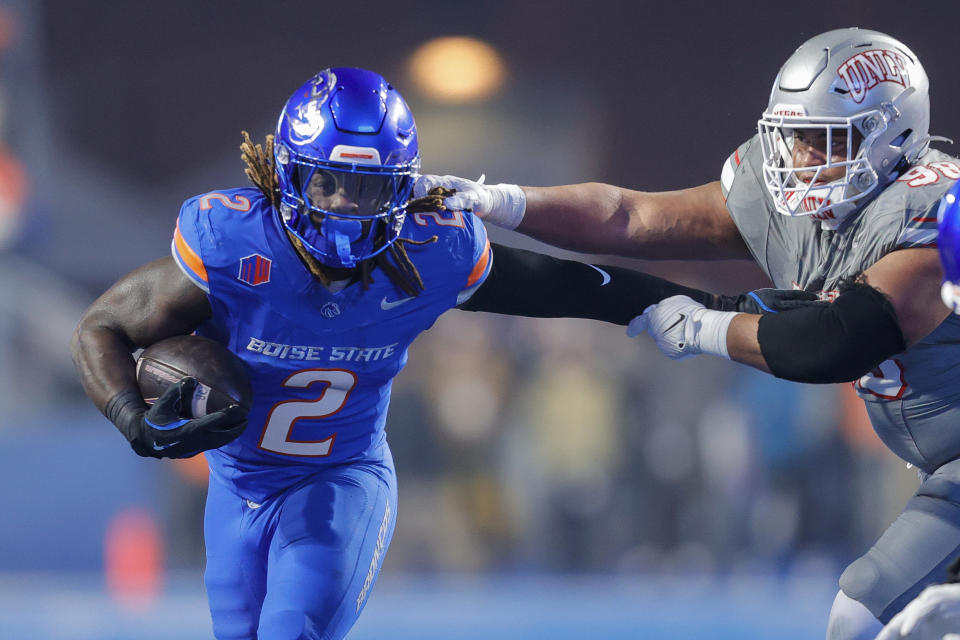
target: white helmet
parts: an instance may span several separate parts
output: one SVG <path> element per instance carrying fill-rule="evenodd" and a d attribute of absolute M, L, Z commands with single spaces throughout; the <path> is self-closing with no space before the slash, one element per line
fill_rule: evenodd
<path fill-rule="evenodd" d="M 928 79 L 916 56 L 900 41 L 879 32 L 852 28 L 825 32 L 803 43 L 782 67 L 773 86 L 768 106 L 758 124 L 763 154 L 763 179 L 778 212 L 792 216 L 812 215 L 828 228 L 834 228 L 869 201 L 869 197 L 896 179 L 925 151 L 930 141 Z M 794 168 L 793 147 L 797 135 L 816 137 L 826 145 L 823 164 Z M 820 178 L 823 171 L 845 167 L 844 175 L 830 182 Z"/>

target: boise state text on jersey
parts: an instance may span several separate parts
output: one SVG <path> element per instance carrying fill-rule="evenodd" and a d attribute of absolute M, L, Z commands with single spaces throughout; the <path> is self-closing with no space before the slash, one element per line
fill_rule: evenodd
<path fill-rule="evenodd" d="M 414 214 L 406 218 L 400 237 L 421 241 L 436 238 L 434 242 L 408 248 L 426 286 L 419 296 L 410 296 L 395 287 L 386 275 L 374 271 L 374 282 L 365 292 L 358 282 L 337 290 L 325 287 L 311 275 L 294 250 L 268 200 L 255 188 L 239 188 L 210 193 L 187 200 L 180 211 L 172 245 L 173 257 L 191 280 L 207 292 L 214 315 L 196 333 L 218 340 L 246 362 L 254 391 L 254 403 L 249 415 L 249 426 L 241 438 L 218 450 L 207 452 L 211 473 L 232 487 L 238 495 L 259 502 L 321 466 L 376 459 L 382 455 L 392 380 L 406 363 L 408 347 L 418 334 L 429 328 L 440 314 L 463 301 L 486 279 L 493 262 L 485 230 L 479 219 L 466 212 Z"/>

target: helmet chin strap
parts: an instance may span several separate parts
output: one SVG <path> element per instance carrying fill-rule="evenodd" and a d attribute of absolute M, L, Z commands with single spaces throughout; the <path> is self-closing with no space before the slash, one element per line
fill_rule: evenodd
<path fill-rule="evenodd" d="M 356 265 L 350 251 L 350 242 L 343 234 L 335 233 L 334 238 L 336 251 L 341 263 L 345 266 L 352 267 Z"/>
<path fill-rule="evenodd" d="M 927 149 L 930 143 L 935 142 L 944 142 L 949 144 L 953 144 L 953 140 L 942 136 L 927 136 L 916 140 L 908 146 L 901 148 L 902 156 L 906 161 L 904 171 L 918 159 Z"/>

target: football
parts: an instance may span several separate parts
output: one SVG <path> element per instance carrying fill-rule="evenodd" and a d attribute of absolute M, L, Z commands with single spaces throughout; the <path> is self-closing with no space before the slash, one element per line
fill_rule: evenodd
<path fill-rule="evenodd" d="M 195 377 L 198 382 L 189 411 L 181 409 L 183 417 L 199 417 L 237 403 L 247 411 L 252 403 L 253 393 L 243 362 L 223 345 L 208 338 L 190 335 L 169 337 L 151 345 L 140 354 L 136 364 L 136 377 L 142 395 L 147 403 L 151 404 L 172 384 L 187 376 Z"/>

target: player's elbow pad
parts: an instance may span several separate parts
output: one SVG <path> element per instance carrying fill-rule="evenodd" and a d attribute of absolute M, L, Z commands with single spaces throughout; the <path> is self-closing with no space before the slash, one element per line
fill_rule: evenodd
<path fill-rule="evenodd" d="M 761 351 L 770 370 L 776 377 L 805 383 L 828 383 L 847 382 L 857 379 L 890 357 L 906 349 L 906 342 L 892 304 L 880 291 L 866 284 L 856 284 L 842 292 L 832 304 L 825 306 L 813 306 L 772 314 L 765 314 L 759 319 L 758 338 Z"/>

